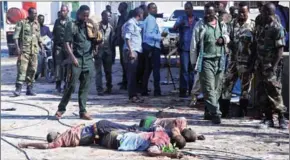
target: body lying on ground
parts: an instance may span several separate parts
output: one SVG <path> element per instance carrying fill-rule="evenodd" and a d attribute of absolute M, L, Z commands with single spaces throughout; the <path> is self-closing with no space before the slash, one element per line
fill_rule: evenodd
<path fill-rule="evenodd" d="M 149 156 L 161 156 L 178 157 L 181 155 L 176 151 L 172 153 L 163 153 L 162 151 L 164 147 L 168 147 L 172 146 L 170 142 L 170 138 L 166 132 L 164 132 L 162 128 L 156 131 L 150 132 L 139 131 L 144 130 L 136 125 L 129 126 L 111 122 L 106 120 L 102 120 L 90 126 L 79 125 L 74 127 L 61 134 L 57 132 L 52 132 L 47 135 L 47 139 L 48 143 L 20 143 L 18 147 L 23 148 L 33 147 L 39 149 L 51 149 L 61 147 L 66 147 L 87 146 L 97 144 L 110 149 L 117 149 L 121 151 L 148 151 Z"/>
<path fill-rule="evenodd" d="M 151 130 L 157 127 L 161 127 L 165 129 L 165 130 L 173 140 L 178 139 L 179 139 L 181 135 L 185 140 L 187 142 L 194 142 L 198 139 L 199 140 L 203 140 L 206 138 L 202 135 L 197 135 L 195 131 L 194 132 L 191 128 L 187 128 L 187 122 L 186 118 L 182 117 L 174 118 L 159 118 L 152 116 L 147 116 L 146 118 L 142 119 L 141 120 L 139 126 L 140 127 L 142 128 Z"/>

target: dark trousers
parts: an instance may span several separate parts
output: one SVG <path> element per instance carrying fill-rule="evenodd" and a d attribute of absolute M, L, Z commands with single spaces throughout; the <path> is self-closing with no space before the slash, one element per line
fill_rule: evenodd
<path fill-rule="evenodd" d="M 111 53 L 109 53 L 105 51 L 99 51 L 99 53 L 95 56 L 94 57 L 95 61 L 96 77 L 96 85 L 98 93 L 103 91 L 103 87 L 102 78 L 103 78 L 102 73 L 102 66 L 103 66 L 105 74 L 106 81 L 106 85 L 107 89 L 111 89 L 112 87 L 112 57 Z"/>
<path fill-rule="evenodd" d="M 136 78 L 137 82 L 138 92 L 141 92 L 142 94 L 142 85 L 143 77 L 145 70 L 145 55 L 143 53 L 139 53 L 138 55 L 138 59 L 137 74 L 137 80 Z"/>
<path fill-rule="evenodd" d="M 133 54 L 135 54 L 136 59 L 130 59 L 129 56 L 129 51 L 125 49 L 123 57 L 124 55 L 125 68 L 127 72 L 127 76 L 128 84 L 127 83 L 129 98 L 131 98 L 135 96 L 137 96 L 137 79 L 136 81 L 137 76 L 138 58 L 138 52 L 133 51 Z"/>
<path fill-rule="evenodd" d="M 180 70 L 180 92 L 185 92 L 185 94 L 188 90 L 189 94 L 191 92 L 194 81 L 194 74 L 190 61 L 190 57 L 189 52 L 183 51 L 180 56 L 180 61 L 181 65 Z"/>
<path fill-rule="evenodd" d="M 58 111 L 63 112 L 67 111 L 66 110 L 66 107 L 71 98 L 71 96 L 75 90 L 76 84 L 78 80 L 80 81 L 80 85 L 78 94 L 79 110 L 79 114 L 86 113 L 86 106 L 87 98 L 90 87 L 90 83 L 93 71 L 93 62 L 91 59 L 91 64 L 88 70 L 84 70 L 80 67 L 74 67 L 76 66 L 72 65 L 72 74 L 67 87 L 64 92 L 63 96 L 60 103 L 58 107 Z"/>
<path fill-rule="evenodd" d="M 154 88 L 154 93 L 161 93 L 160 84 L 160 72 L 161 62 L 160 64 L 161 58 L 161 50 L 158 48 L 149 46 L 148 44 L 143 44 L 143 51 L 145 58 L 145 69 L 142 82 L 142 87 L 143 93 L 147 93 L 148 91 L 148 83 L 150 76 L 152 70 L 153 70 Z"/>
<path fill-rule="evenodd" d="M 109 133 L 114 130 L 123 130 L 127 131 L 132 130 L 137 130 L 138 128 L 138 126 L 136 125 L 129 126 L 129 125 L 120 124 L 116 123 L 106 120 L 101 120 L 96 123 L 97 133 L 99 135 L 103 135 Z"/>
<path fill-rule="evenodd" d="M 119 47 L 120 56 L 120 60 L 122 68 L 122 72 L 123 70 L 122 75 L 122 81 L 123 85 L 127 85 L 127 84 L 126 69 L 124 61 L 124 55 L 123 50 L 124 42 L 120 42 Z"/>

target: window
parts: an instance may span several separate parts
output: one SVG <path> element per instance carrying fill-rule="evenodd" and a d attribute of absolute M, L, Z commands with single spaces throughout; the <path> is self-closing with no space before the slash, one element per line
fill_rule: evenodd
<path fill-rule="evenodd" d="M 172 21 L 176 20 L 178 17 L 185 15 L 185 11 L 183 10 L 175 10 L 171 16 L 170 19 Z M 194 10 L 193 13 L 193 15 L 199 18 L 203 18 L 204 14 L 204 11 L 202 10 Z"/>

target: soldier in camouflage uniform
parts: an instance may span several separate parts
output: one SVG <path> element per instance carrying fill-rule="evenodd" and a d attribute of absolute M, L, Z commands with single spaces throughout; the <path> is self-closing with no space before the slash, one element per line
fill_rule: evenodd
<path fill-rule="evenodd" d="M 37 12 L 35 8 L 29 8 L 28 12 L 29 14 L 28 18 L 24 20 L 19 21 L 16 25 L 14 34 L 13 38 L 15 41 L 16 47 L 16 51 L 19 56 L 17 62 L 17 70 L 16 89 L 14 93 L 15 96 L 20 96 L 23 83 L 24 82 L 28 83 L 27 84 L 27 88 L 26 95 L 36 96 L 34 95 L 36 95 L 34 91 L 33 90 L 33 84 L 35 81 L 35 75 L 37 70 L 37 66 L 39 49 L 41 47 L 43 52 L 43 48 L 42 43 L 40 37 L 40 26 L 36 19 L 37 15 Z"/>
<path fill-rule="evenodd" d="M 230 105 L 231 93 L 234 86 L 239 77 L 241 80 L 241 86 L 242 94 L 240 100 L 240 109 L 239 116 L 242 117 L 246 115 L 249 102 L 249 93 L 251 85 L 253 65 L 252 59 L 253 55 L 251 51 L 251 46 L 253 42 L 254 21 L 250 20 L 248 16 L 249 12 L 249 5 L 245 2 L 241 2 L 239 5 L 239 9 L 238 18 L 232 21 L 229 26 L 230 34 L 230 40 L 229 47 L 231 51 L 230 57 L 230 61 L 225 80 L 223 88 L 222 96 L 220 100 L 221 111 L 222 113 L 222 117 L 227 117 Z"/>
<path fill-rule="evenodd" d="M 109 24 L 109 20 L 111 17 L 111 13 L 106 10 L 102 12 L 102 20 L 99 24 L 99 29 L 103 36 L 103 43 L 98 46 L 98 50 L 97 55 L 94 56 L 95 61 L 96 75 L 96 84 L 98 95 L 109 94 L 111 93 L 112 85 L 112 58 L 111 43 L 113 31 L 113 27 Z M 103 66 L 105 74 L 106 80 L 106 87 L 107 87 L 105 92 L 103 91 L 102 80 L 102 66 Z"/>
<path fill-rule="evenodd" d="M 67 15 L 69 11 L 67 6 L 63 5 L 60 12 L 61 16 L 55 22 L 53 30 L 53 35 L 54 47 L 53 54 L 55 65 L 55 72 L 56 88 L 59 93 L 61 92 L 61 82 L 64 80 L 65 70 L 68 67 L 64 67 L 62 64 L 63 62 L 68 56 L 65 49 L 64 44 L 64 42 L 65 28 L 68 22 L 72 20 Z"/>
<path fill-rule="evenodd" d="M 278 113 L 279 127 L 282 129 L 286 129 L 287 127 L 284 116 L 285 110 L 286 112 L 286 107 L 284 106 L 281 94 L 281 90 L 282 60 L 283 48 L 285 45 L 285 30 L 275 17 L 275 6 L 271 3 L 267 3 L 262 10 L 262 19 L 264 24 L 259 27 L 256 32 L 257 46 L 257 60 L 254 68 L 258 71 L 257 77 L 258 81 L 257 90 L 257 104 L 262 107 L 262 111 L 265 115 L 265 119 L 261 122 L 263 127 L 274 127 L 273 117 L 273 113 Z"/>

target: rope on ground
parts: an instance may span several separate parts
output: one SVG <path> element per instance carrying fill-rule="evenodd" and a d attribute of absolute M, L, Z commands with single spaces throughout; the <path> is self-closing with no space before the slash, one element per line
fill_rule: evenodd
<path fill-rule="evenodd" d="M 45 111 L 47 112 L 46 118 L 42 120 L 35 124 L 29 125 L 22 127 L 15 128 L 6 130 L 2 130 L 5 132 L 15 130 L 26 128 L 41 124 L 43 121 L 48 119 L 50 114 L 49 110 L 46 109 L 37 105 L 30 104 L 19 102 L 11 101 L 10 101 L 5 100 L 1 102 L 4 102 L 18 104 L 31 106 Z M 15 138 L 15 137 L 3 134 L 1 134 L 1 140 L 5 141 L 6 143 L 10 145 L 24 154 L 27 160 L 31 160 L 28 155 L 27 152 L 15 145 L 2 137 L 5 137 L 3 136 L 8 137 Z"/>
<path fill-rule="evenodd" d="M 13 147 L 18 150 L 24 154 L 27 160 L 31 160 L 28 155 L 26 151 L 23 150 L 17 146 L 13 144 L 7 140 L 5 139 L 1 136 L 1 140 L 2 140 Z"/>
<path fill-rule="evenodd" d="M 47 112 L 46 118 L 45 118 L 37 123 L 35 124 L 29 125 L 22 127 L 14 128 L 6 130 L 3 130 L 3 132 L 5 132 L 15 130 L 26 128 L 34 126 L 41 124 L 44 120 L 48 120 L 50 112 L 48 112 L 50 111 L 46 109 L 37 105 L 29 104 L 20 102 L 10 101 L 4 101 L 6 100 L 2 101 L 3 102 L 18 104 L 31 106 L 45 111 Z"/>

